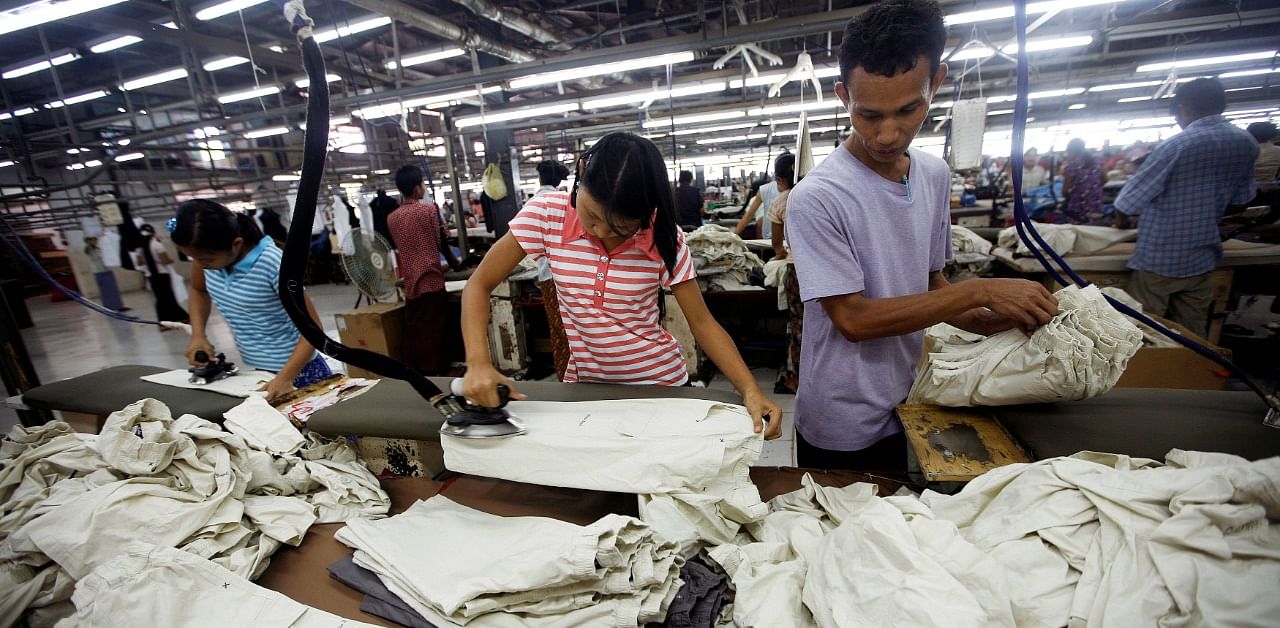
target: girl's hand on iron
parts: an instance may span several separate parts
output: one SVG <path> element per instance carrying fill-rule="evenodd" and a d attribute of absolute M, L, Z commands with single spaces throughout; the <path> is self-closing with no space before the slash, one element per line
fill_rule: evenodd
<path fill-rule="evenodd" d="M 498 385 L 505 385 L 509 390 L 509 400 L 522 400 L 526 396 L 517 391 L 510 381 L 489 364 L 469 366 L 463 379 L 462 388 L 463 396 L 472 404 L 484 407 L 497 408 L 501 403 L 497 389 Z"/>
<path fill-rule="evenodd" d="M 197 366 L 201 364 L 195 360 L 195 355 L 197 352 L 202 351 L 210 358 L 216 355 L 215 351 L 211 343 L 205 338 L 201 336 L 193 336 L 185 353 L 185 356 L 189 364 L 193 366 Z"/>

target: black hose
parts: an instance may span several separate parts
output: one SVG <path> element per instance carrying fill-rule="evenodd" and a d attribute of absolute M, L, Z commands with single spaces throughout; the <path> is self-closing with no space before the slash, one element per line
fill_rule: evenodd
<path fill-rule="evenodd" d="M 329 113 L 329 90 L 325 77 L 325 66 L 319 45 L 309 36 L 301 41 L 304 65 L 311 81 L 301 177 L 292 220 L 288 233 L 281 265 L 278 291 L 283 307 L 303 337 L 320 352 L 345 363 L 385 376 L 406 381 L 426 400 L 443 392 L 421 373 L 390 357 L 362 349 L 350 348 L 331 338 L 313 320 L 306 305 L 304 286 L 304 277 L 309 255 L 311 236 L 310 229 L 313 223 L 326 160 Z M 439 333 L 439 330 L 413 330 L 408 333 Z"/>

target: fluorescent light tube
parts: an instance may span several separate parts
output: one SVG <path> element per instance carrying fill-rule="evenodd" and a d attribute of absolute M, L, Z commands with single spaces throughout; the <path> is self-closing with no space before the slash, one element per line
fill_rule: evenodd
<path fill-rule="evenodd" d="M 138 152 L 119 155 L 115 158 L 115 161 L 120 162 L 124 162 L 131 161 L 144 158 L 145 157 L 144 153 Z"/>
<path fill-rule="evenodd" d="M 597 76 L 624 72 L 645 68 L 692 61 L 696 57 L 692 51 L 686 51 L 616 62 L 591 65 L 572 69 L 530 75 L 511 80 L 509 84 L 511 89 L 523 89 L 536 86 Z"/>
<path fill-rule="evenodd" d="M 230 0 L 215 4 L 199 10 L 195 13 L 195 17 L 202 21 L 207 21 L 268 1 L 266 0 Z"/>
<path fill-rule="evenodd" d="M 1012 18 L 1015 10 L 1010 6 L 995 8 L 964 12 L 945 16 L 944 21 L 948 26 Z M 1041 14 L 1053 11 L 1058 11 L 1117 3 L 1124 0 L 1051 0 L 1039 2 L 1029 3 L 1025 9 L 1028 16 Z"/>
<path fill-rule="evenodd" d="M 237 56 L 231 56 L 212 60 L 207 62 L 202 66 L 205 71 L 215 71 L 238 66 L 249 62 L 249 59 Z"/>
<path fill-rule="evenodd" d="M 283 182 L 300 181 L 300 175 L 292 174 L 279 174 L 272 177 L 272 181 Z"/>
<path fill-rule="evenodd" d="M 4 79 L 11 79 L 30 74 L 74 61 L 80 58 L 79 54 L 71 52 L 13 69 L 4 72 L 0 77 Z"/>
<path fill-rule="evenodd" d="M 389 25 L 393 21 L 388 17 L 374 17 L 340 26 L 314 34 L 314 38 L 317 43 L 323 43 L 331 41 L 354 34 Z"/>
<path fill-rule="evenodd" d="M 98 160 L 91 160 L 83 163 L 85 167 L 90 168 L 98 167 L 102 165 L 102 161 Z"/>
<path fill-rule="evenodd" d="M 1198 67 L 1227 64 L 1246 61 L 1265 60 L 1270 59 L 1276 55 L 1276 50 L 1267 50 L 1231 55 L 1190 59 L 1185 59 L 1140 65 L 1135 71 L 1139 72 L 1164 71 L 1174 69 Z"/>
<path fill-rule="evenodd" d="M 1218 79 L 1225 79 L 1261 75 L 1271 73 L 1280 72 L 1280 68 L 1263 68 L 1259 69 L 1236 71 L 1229 72 L 1218 75 Z"/>
<path fill-rule="evenodd" d="M 431 62 L 463 55 L 465 52 L 462 48 L 456 47 L 451 47 L 445 49 L 406 56 L 402 56 L 399 64 L 394 60 L 390 60 L 384 63 L 386 69 L 395 69 L 401 66 L 407 67 Z"/>
<path fill-rule="evenodd" d="M 1086 108 L 1088 104 L 1082 103 L 1077 103 L 1069 106 L 1068 109 L 1071 110 L 1081 110 Z"/>
<path fill-rule="evenodd" d="M 698 128 L 690 128 L 675 130 L 671 134 L 677 136 L 707 133 L 713 133 L 732 130 L 747 129 L 760 125 L 757 121 L 744 123 Z"/>
<path fill-rule="evenodd" d="M 45 104 L 50 108 L 60 108 L 64 106 L 72 105 L 90 101 L 107 96 L 108 92 L 104 90 L 99 90 L 87 93 L 71 97 L 64 100 L 55 101 Z"/>
<path fill-rule="evenodd" d="M 272 127 L 270 128 L 258 129 L 244 133 L 243 136 L 247 139 L 255 139 L 272 136 L 286 134 L 290 132 L 289 127 Z"/>
<path fill-rule="evenodd" d="M 1039 52 L 1087 46 L 1093 42 L 1092 34 L 1082 36 L 1043 38 L 1030 39 L 1027 43 L 1027 52 Z M 1001 48 L 1002 52 L 1009 54 L 1016 54 L 1019 48 L 1017 43 L 1012 43 Z"/>
<path fill-rule="evenodd" d="M 141 37 L 130 35 L 126 35 L 108 40 L 91 46 L 89 49 L 93 54 L 100 54 L 129 46 L 144 41 Z"/>
<path fill-rule="evenodd" d="M 964 49 L 947 58 L 949 62 L 983 59 L 989 58 L 995 54 L 993 49 L 983 46 L 974 46 Z"/>
<path fill-rule="evenodd" d="M 12 117 L 22 117 L 34 113 L 39 110 L 32 107 L 23 107 L 12 112 Z"/>
<path fill-rule="evenodd" d="M 294 81 L 295 86 L 299 89 L 305 89 L 309 87 L 310 83 L 310 78 L 304 77 Z M 332 74 L 326 74 L 325 77 L 326 83 L 332 83 L 341 79 L 340 75 Z"/>
<path fill-rule="evenodd" d="M 749 110 L 748 115 L 754 116 L 761 115 L 767 116 L 780 114 L 795 113 L 820 109 L 831 109 L 839 107 L 843 107 L 839 100 L 833 99 L 821 101 L 813 101 L 805 103 L 798 103 L 781 105 L 777 105 L 761 108 L 756 108 Z"/>
<path fill-rule="evenodd" d="M 691 85 L 678 86 L 670 90 L 651 90 L 631 92 L 615 96 L 597 98 L 583 101 L 583 109 L 599 109 L 653 101 L 662 101 L 668 98 L 678 98 L 688 96 L 721 92 L 726 89 L 726 82 L 721 81 Z"/>
<path fill-rule="evenodd" d="M 0 35 L 51 22 L 124 2 L 124 0 L 41 0 L 0 12 Z"/>
<path fill-rule="evenodd" d="M 1158 86 L 1165 82 L 1161 80 L 1147 81 L 1101 85 L 1091 87 L 1087 90 L 1091 93 L 1098 92 L 1115 91 Z"/>
<path fill-rule="evenodd" d="M 526 118 L 533 118 L 579 110 L 580 106 L 576 101 L 567 103 L 558 103 L 541 106 L 488 112 L 482 116 L 474 116 L 455 119 L 455 128 L 460 129 L 468 127 Z"/>
<path fill-rule="evenodd" d="M 244 91 L 227 94 L 219 97 L 218 99 L 221 104 L 227 104 L 275 94 L 280 91 L 279 86 L 272 85 Z"/>
<path fill-rule="evenodd" d="M 129 91 L 135 90 L 187 77 L 188 73 L 185 68 L 177 68 L 127 81 L 120 86 L 122 90 Z"/>
<path fill-rule="evenodd" d="M 15 162 L 6 160 L 7 161 L 0 161 L 0 168 L 2 168 L 12 166 L 16 163 Z"/>
<path fill-rule="evenodd" d="M 702 139 L 697 140 L 696 144 L 703 145 L 725 143 L 741 141 L 746 141 L 756 139 L 763 139 L 769 135 L 765 133 L 757 133 L 751 134 Z"/>
<path fill-rule="evenodd" d="M 678 125 L 724 120 L 746 117 L 747 113 L 741 110 L 731 110 L 688 115 L 675 117 L 674 123 Z M 664 127 L 673 125 L 670 117 L 655 117 L 643 122 L 644 128 Z"/>

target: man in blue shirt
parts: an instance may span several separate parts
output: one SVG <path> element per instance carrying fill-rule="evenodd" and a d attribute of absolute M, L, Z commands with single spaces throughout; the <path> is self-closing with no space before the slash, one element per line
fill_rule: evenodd
<path fill-rule="evenodd" d="M 1205 334 L 1213 299 L 1210 275 L 1223 255 L 1218 224 L 1228 204 L 1243 204 L 1254 196 L 1253 165 L 1259 150 L 1256 143 L 1247 132 L 1236 127 L 1221 115 L 1226 107 L 1225 91 L 1218 79 L 1206 78 L 1192 80 L 1179 88 L 1170 111 L 1183 131 L 1158 146 L 1124 187 L 1115 202 L 1118 228 L 1130 228 L 1130 217 L 1141 216 L 1137 246 L 1127 266 L 1134 271 L 1127 291 L 1142 303 L 1145 311 L 1170 318 L 1197 334 Z"/>

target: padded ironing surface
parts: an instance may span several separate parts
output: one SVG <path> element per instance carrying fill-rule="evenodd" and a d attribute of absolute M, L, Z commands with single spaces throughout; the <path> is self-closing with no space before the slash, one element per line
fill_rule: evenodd
<path fill-rule="evenodd" d="M 308 419 L 308 428 L 322 435 L 355 435 L 433 441 L 439 441 L 438 431 L 444 419 L 434 407 L 405 382 L 388 378 L 383 380 L 366 393 L 317 412 Z M 693 398 L 739 404 L 742 400 L 736 392 L 693 387 L 638 386 L 631 385 L 546 382 L 517 382 L 515 386 L 531 400 L 550 401 L 586 401 L 643 398 Z M 432 381 L 443 390 L 447 390 L 451 379 L 432 377 Z"/>
<path fill-rule="evenodd" d="M 1105 395 L 1088 400 L 990 409 L 1015 438 L 1027 446 L 1035 459 L 1072 455 L 1083 450 L 1124 454 L 1161 460 L 1171 448 L 1229 453 L 1253 460 L 1280 455 L 1280 430 L 1263 426 L 1266 405 L 1252 392 L 1159 389 L 1114 389 Z"/>
<path fill-rule="evenodd" d="M 226 411 L 240 404 L 244 400 L 216 393 L 168 386 L 142 381 L 140 377 L 170 370 L 158 367 L 139 365 L 124 365 L 36 387 L 23 394 L 23 401 L 30 406 L 43 409 L 75 412 L 105 416 L 141 399 L 153 398 L 167 404 L 174 416 L 189 414 L 220 423 Z"/>

